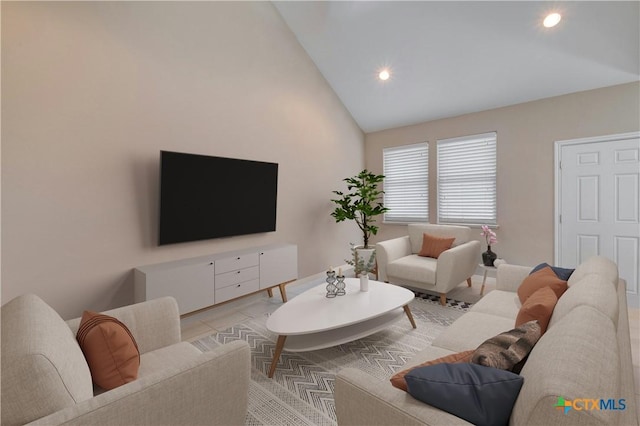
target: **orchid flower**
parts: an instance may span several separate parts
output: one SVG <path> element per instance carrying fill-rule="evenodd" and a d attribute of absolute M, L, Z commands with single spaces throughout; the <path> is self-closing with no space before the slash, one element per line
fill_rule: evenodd
<path fill-rule="evenodd" d="M 486 242 L 488 246 L 492 245 L 497 243 L 497 237 L 496 233 L 492 230 L 490 229 L 488 225 L 481 225 L 482 231 L 480 235 L 485 237 Z"/>

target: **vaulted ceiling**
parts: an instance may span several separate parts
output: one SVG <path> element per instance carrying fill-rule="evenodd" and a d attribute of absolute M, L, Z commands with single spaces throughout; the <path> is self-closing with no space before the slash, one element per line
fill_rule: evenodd
<path fill-rule="evenodd" d="M 367 132 L 396 127 L 554 96 L 640 80 L 640 1 L 577 1 L 557 2 L 535 1 L 424 1 L 420 2 L 382 1 L 304 2 L 273 2 L 299 41 L 362 129 Z M 563 18 L 555 28 L 544 28 L 542 19 L 551 11 L 559 12 Z M 392 76 L 386 81 L 380 81 L 377 73 L 388 67 Z"/>

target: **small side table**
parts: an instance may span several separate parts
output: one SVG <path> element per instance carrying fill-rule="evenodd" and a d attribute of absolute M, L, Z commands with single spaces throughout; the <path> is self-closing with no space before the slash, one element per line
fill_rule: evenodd
<path fill-rule="evenodd" d="M 483 279 L 480 294 L 482 297 L 485 287 L 486 280 L 487 276 L 488 271 L 495 271 L 498 269 L 494 266 L 487 266 L 480 262 L 479 267 L 483 270 L 484 274 L 483 275 Z"/>

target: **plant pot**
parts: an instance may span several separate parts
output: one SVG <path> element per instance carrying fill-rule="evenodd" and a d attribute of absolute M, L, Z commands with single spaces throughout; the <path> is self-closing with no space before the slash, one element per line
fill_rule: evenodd
<path fill-rule="evenodd" d="M 482 253 L 482 257 L 483 263 L 485 266 L 489 266 L 493 267 L 494 266 L 494 262 L 497 258 L 497 254 L 491 251 L 491 246 L 488 246 L 486 252 Z"/>
<path fill-rule="evenodd" d="M 359 260 L 363 260 L 365 266 L 372 258 L 372 264 L 371 269 L 373 270 L 375 263 L 375 247 L 370 246 L 365 248 L 365 247 L 354 247 L 356 257 L 354 260 L 355 264 L 354 268 L 355 276 L 359 276 L 362 271 L 358 266 Z M 367 270 L 363 272 L 370 272 L 370 270 Z"/>

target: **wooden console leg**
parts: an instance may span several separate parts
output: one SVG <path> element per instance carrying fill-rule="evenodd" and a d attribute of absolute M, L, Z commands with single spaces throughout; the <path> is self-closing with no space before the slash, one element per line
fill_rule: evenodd
<path fill-rule="evenodd" d="M 440 303 L 442 306 L 446 306 L 446 294 L 444 293 L 440 293 Z"/>
<path fill-rule="evenodd" d="M 279 288 L 282 300 L 285 304 L 287 301 L 287 297 L 284 283 L 280 284 L 279 283 Z"/>
<path fill-rule="evenodd" d="M 273 359 L 270 368 L 268 375 L 269 378 L 272 378 L 276 368 L 279 359 L 285 342 L 287 336 L 285 335 L 279 335 L 277 341 Z"/>
<path fill-rule="evenodd" d="M 414 329 L 417 328 L 413 317 L 408 304 L 403 306 L 404 311 L 408 318 L 411 324 Z"/>
<path fill-rule="evenodd" d="M 273 293 L 271 288 L 268 288 L 267 290 L 268 296 L 269 298 L 273 297 Z"/>
<path fill-rule="evenodd" d="M 472 287 L 472 283 L 471 278 L 470 276 L 466 281 L 467 281 L 468 287 Z"/>

